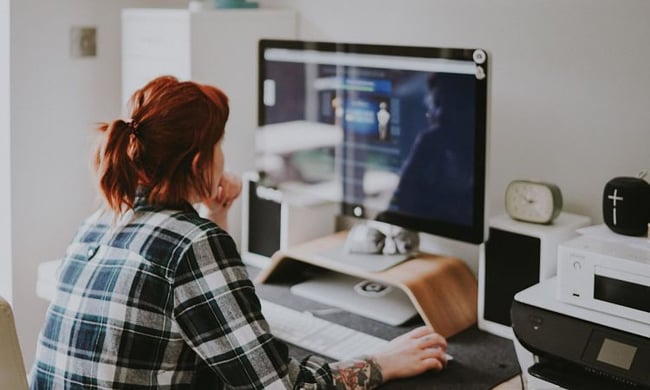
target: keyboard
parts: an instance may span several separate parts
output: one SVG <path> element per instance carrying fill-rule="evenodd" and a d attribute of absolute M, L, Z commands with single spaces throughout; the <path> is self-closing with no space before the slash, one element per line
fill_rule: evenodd
<path fill-rule="evenodd" d="M 367 354 L 371 354 L 389 342 L 388 341 L 317 317 L 308 312 L 299 311 L 265 300 L 261 300 L 262 312 L 268 323 L 274 336 L 286 342 L 337 361 L 348 360 Z M 448 360 L 452 359 L 451 355 L 447 355 Z"/>
<path fill-rule="evenodd" d="M 287 342 L 307 350 L 338 361 L 351 359 L 372 352 L 389 342 L 388 341 L 317 317 L 308 312 L 302 312 L 265 300 L 261 300 L 262 312 L 268 323 L 274 336 Z"/>

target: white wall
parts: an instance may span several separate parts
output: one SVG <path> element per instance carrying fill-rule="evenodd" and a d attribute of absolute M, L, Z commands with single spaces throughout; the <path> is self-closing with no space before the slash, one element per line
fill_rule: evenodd
<path fill-rule="evenodd" d="M 26 363 L 29 368 L 33 359 L 38 332 L 41 327 L 47 303 L 35 295 L 36 272 L 38 263 L 60 257 L 81 221 L 91 210 L 94 204 L 95 195 L 88 164 L 88 150 L 93 128 L 98 121 L 108 121 L 120 116 L 120 10 L 127 6 L 185 6 L 187 1 L 173 0 L 108 1 L 100 0 L 61 0 L 57 1 L 15 0 L 11 2 L 11 163 L 12 169 L 11 188 L 13 217 L 13 294 L 17 325 Z M 71 26 L 87 26 L 96 26 L 98 39 L 97 58 L 70 58 L 69 37 Z"/>
<path fill-rule="evenodd" d="M 11 192 L 9 184 L 10 180 L 10 105 L 9 90 L 10 78 L 9 57 L 10 47 L 9 0 L 0 0 L 0 271 L 0 295 L 12 303 L 11 229 L 11 207 L 10 198 Z"/>

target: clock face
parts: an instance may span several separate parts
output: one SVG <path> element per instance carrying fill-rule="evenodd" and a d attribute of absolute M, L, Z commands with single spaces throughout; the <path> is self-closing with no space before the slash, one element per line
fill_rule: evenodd
<path fill-rule="evenodd" d="M 505 203 L 507 212 L 512 218 L 524 221 L 538 223 L 550 223 L 558 215 L 561 208 L 561 195 L 557 186 L 547 183 L 526 181 L 522 180 L 515 180 L 509 184 L 506 190 L 506 196 Z"/>

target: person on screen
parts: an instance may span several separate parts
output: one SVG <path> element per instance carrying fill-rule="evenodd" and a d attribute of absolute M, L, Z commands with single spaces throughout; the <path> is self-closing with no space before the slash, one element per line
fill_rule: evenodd
<path fill-rule="evenodd" d="M 443 75 L 431 74 L 427 80 L 427 90 L 424 101 L 427 127 L 419 131 L 401 169 L 400 179 L 389 206 L 390 210 L 423 218 L 434 218 L 458 224 L 472 224 L 473 170 L 473 98 L 468 100 L 468 91 L 473 91 L 474 80 L 463 75 Z"/>
<path fill-rule="evenodd" d="M 390 120 L 390 113 L 387 109 L 387 102 L 380 102 L 379 109 L 376 114 L 378 125 L 378 136 L 381 141 L 386 141 L 388 138 L 388 124 Z"/>
<path fill-rule="evenodd" d="M 83 222 L 62 261 L 57 289 L 40 334 L 35 361 L 30 374 L 30 389 L 77 388 L 109 389 L 113 388 L 252 389 L 272 388 L 277 389 L 369 389 L 395 378 L 413 376 L 428 370 L 441 370 L 445 365 L 446 339 L 427 327 L 417 328 L 391 341 L 382 351 L 345 362 L 328 363 L 314 356 L 298 361 L 289 356 L 287 344 L 274 337 L 261 311 L 260 301 L 227 227 L 228 212 L 242 191 L 240 178 L 224 171 L 223 139 L 229 112 L 227 95 L 216 88 L 167 76 L 154 79 L 133 95 L 130 101 L 130 118 L 100 125 L 93 163 L 103 201 L 101 207 Z M 205 217 L 199 215 L 193 205 L 205 207 Z"/>

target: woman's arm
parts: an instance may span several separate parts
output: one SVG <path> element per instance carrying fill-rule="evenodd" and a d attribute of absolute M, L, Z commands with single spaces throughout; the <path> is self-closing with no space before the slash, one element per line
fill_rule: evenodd
<path fill-rule="evenodd" d="M 240 178 L 236 175 L 229 172 L 224 172 L 219 183 L 217 193 L 215 197 L 211 199 L 204 199 L 201 203 L 203 209 L 201 213 L 204 217 L 211 220 L 223 229 L 228 231 L 228 213 L 234 201 L 240 196 L 242 188 L 242 183 Z"/>
<path fill-rule="evenodd" d="M 186 342 L 206 364 L 229 386 L 237 388 L 262 389 L 271 387 L 292 389 L 296 385 L 313 384 L 317 390 L 333 388 L 332 377 L 328 364 L 319 358 L 313 357 L 301 362 L 289 358 L 287 345 L 274 337 L 262 315 L 260 303 L 231 237 L 215 227 L 208 231 L 204 238 L 196 240 L 183 257 L 176 271 L 174 286 L 174 318 Z"/>

